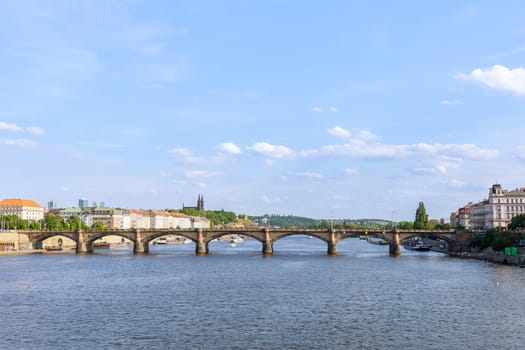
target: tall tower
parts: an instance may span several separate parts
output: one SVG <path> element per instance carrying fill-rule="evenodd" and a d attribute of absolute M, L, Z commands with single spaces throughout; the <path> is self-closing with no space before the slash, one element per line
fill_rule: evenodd
<path fill-rule="evenodd" d="M 201 193 L 198 197 L 197 208 L 199 211 L 203 211 L 205 210 L 204 207 L 204 201 L 203 196 Z"/>
<path fill-rule="evenodd" d="M 88 207 L 89 205 L 88 199 L 84 198 L 80 198 L 78 202 L 79 206 L 79 207 L 83 208 L 84 207 Z"/>

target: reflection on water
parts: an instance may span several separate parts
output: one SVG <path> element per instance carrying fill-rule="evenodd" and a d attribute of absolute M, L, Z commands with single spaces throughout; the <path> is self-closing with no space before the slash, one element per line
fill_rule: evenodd
<path fill-rule="evenodd" d="M 453 259 L 441 254 L 406 251 L 398 258 L 388 257 L 388 246 L 373 245 L 358 239 L 348 239 L 338 243 L 338 256 L 326 256 L 326 242 L 305 236 L 293 236 L 274 242 L 274 256 L 262 256 L 262 243 L 250 238 L 232 248 L 226 241 L 211 242 L 208 256 L 195 256 L 195 244 L 151 245 L 149 255 L 134 256 L 131 247 L 99 250 L 89 255 L 61 254 L 0 257 L 0 309 L 2 313 L 0 332 L 0 349 L 40 348 L 45 349 L 77 348 L 82 349 L 342 349 L 519 349 L 524 339 L 525 269 L 493 265 L 485 262 Z"/>

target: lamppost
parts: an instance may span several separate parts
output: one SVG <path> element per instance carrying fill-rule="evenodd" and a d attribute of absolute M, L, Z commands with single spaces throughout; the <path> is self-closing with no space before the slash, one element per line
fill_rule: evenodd
<path fill-rule="evenodd" d="M 395 216 L 396 211 L 392 211 L 392 221 L 393 229 L 395 232 L 396 227 Z"/>

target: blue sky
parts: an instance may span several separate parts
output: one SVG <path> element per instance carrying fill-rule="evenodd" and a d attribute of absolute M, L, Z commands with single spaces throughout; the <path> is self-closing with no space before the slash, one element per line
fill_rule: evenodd
<path fill-rule="evenodd" d="M 423 201 L 431 218 L 446 217 L 465 202 L 483 200 L 492 184 L 499 181 L 505 189 L 525 186 L 525 68 L 525 7 L 521 1 L 375 1 L 236 1 L 58 1 L 0 0 L 0 153 L 2 161 L 0 196 L 4 198 L 33 198 L 45 206 L 50 199 L 62 206 L 74 206 L 80 196 L 121 208 L 178 208 L 184 203 L 193 205 L 201 192 L 209 209 L 222 209 L 251 214 L 293 214 L 321 218 L 380 218 L 412 221 L 419 201 Z"/>

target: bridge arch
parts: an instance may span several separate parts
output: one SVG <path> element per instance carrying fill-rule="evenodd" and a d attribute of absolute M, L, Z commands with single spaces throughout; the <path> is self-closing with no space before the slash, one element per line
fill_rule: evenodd
<path fill-rule="evenodd" d="M 281 233 L 277 233 L 273 235 L 273 241 L 274 243 L 282 239 L 287 237 L 294 236 L 303 235 L 309 237 L 314 237 L 326 243 L 330 243 L 327 239 L 323 234 L 315 232 L 311 232 L 299 230 L 300 231 L 285 232 Z"/>
<path fill-rule="evenodd" d="M 400 241 L 403 243 L 407 241 L 416 237 L 427 237 L 433 239 L 440 239 L 444 241 L 448 244 L 450 245 L 455 243 L 455 239 L 446 234 L 438 233 L 433 233 L 429 232 L 421 233 L 413 232 L 415 233 L 405 234 L 400 235 Z"/>
<path fill-rule="evenodd" d="M 45 231 L 37 235 L 29 235 L 28 239 L 30 246 L 34 249 L 42 249 L 43 242 L 49 238 L 58 237 L 64 237 L 69 239 L 76 243 L 77 241 L 76 236 L 74 232 L 66 231 Z"/>
<path fill-rule="evenodd" d="M 108 236 L 116 236 L 124 238 L 129 240 L 135 243 L 136 241 L 135 235 L 131 233 L 128 231 L 90 231 L 86 240 L 85 241 L 86 244 L 91 245 L 97 240 L 101 239 Z"/>
<path fill-rule="evenodd" d="M 167 231 L 159 231 L 161 232 L 156 232 L 147 234 L 143 234 L 143 238 L 142 242 L 145 244 L 148 244 L 161 237 L 166 236 L 170 236 L 170 235 L 183 237 L 190 240 L 195 243 L 197 242 L 195 238 L 195 235 L 191 235 L 190 233 L 183 231 L 179 232 Z"/>
<path fill-rule="evenodd" d="M 208 235 L 206 242 L 207 243 L 208 243 L 216 239 L 226 236 L 237 236 L 239 235 L 248 237 L 253 238 L 260 242 L 263 242 L 263 238 L 259 232 L 241 231 L 229 231 L 225 230 L 225 231 L 214 232 Z"/>

